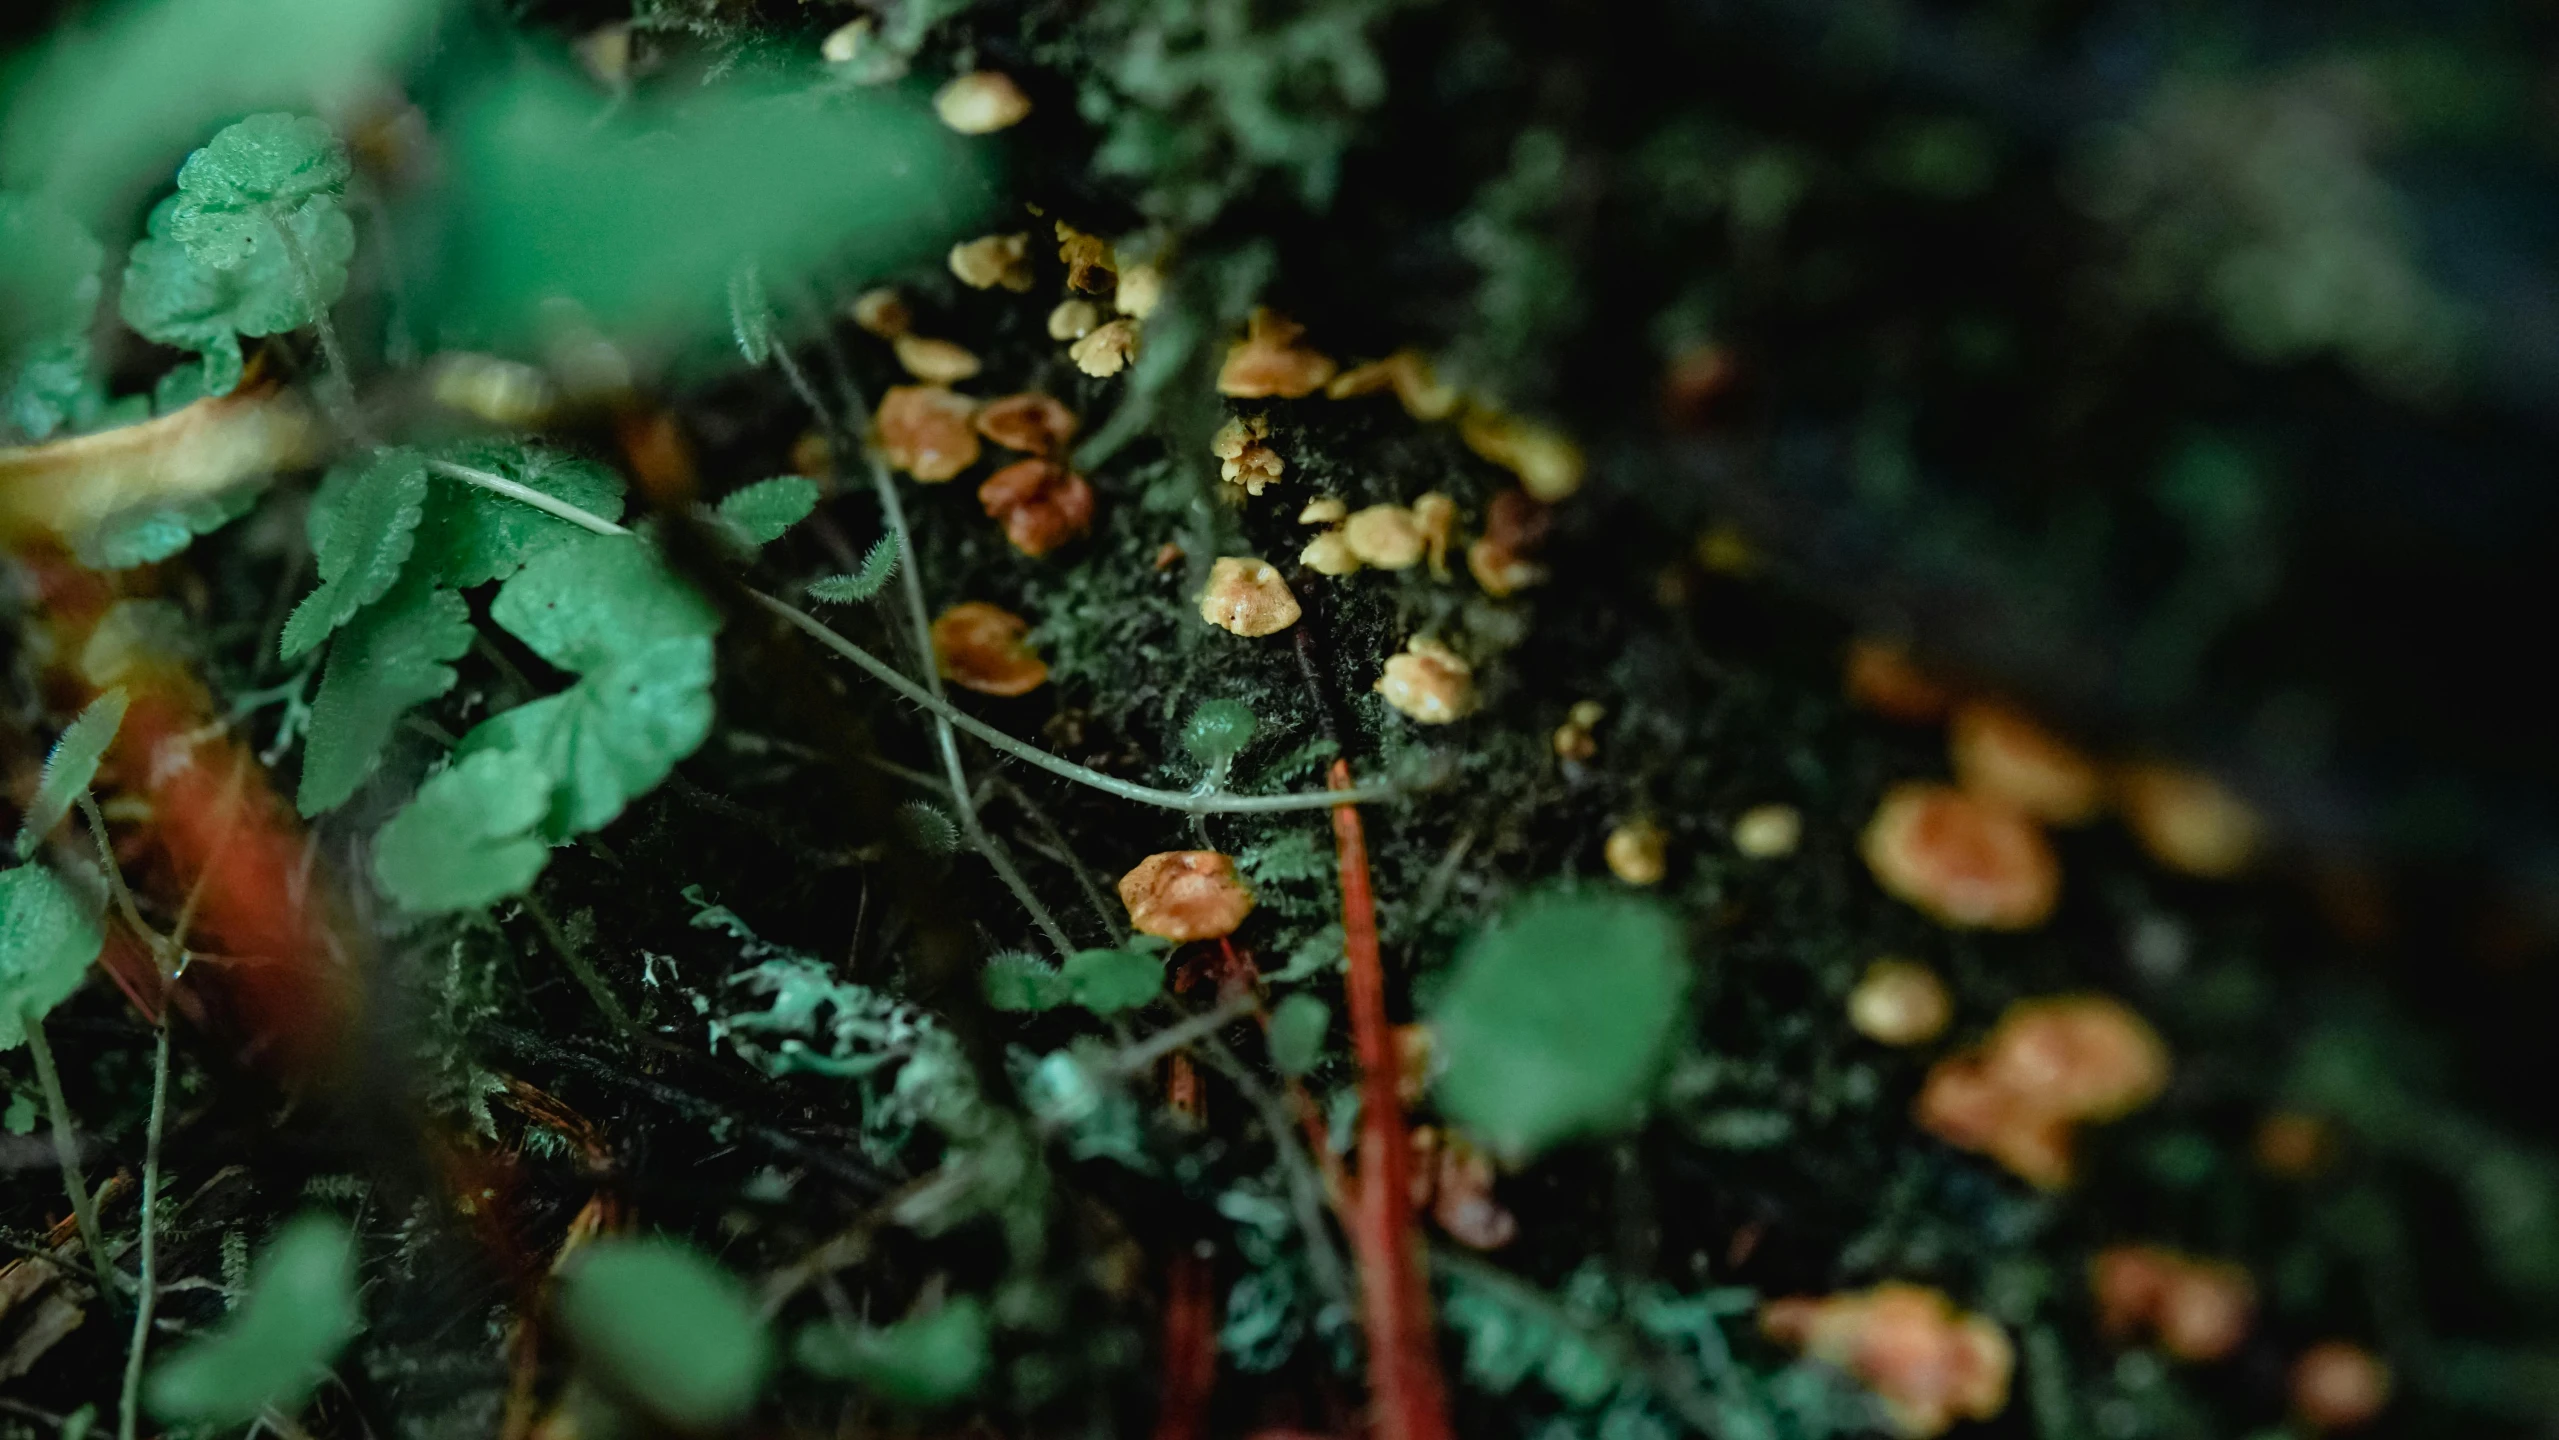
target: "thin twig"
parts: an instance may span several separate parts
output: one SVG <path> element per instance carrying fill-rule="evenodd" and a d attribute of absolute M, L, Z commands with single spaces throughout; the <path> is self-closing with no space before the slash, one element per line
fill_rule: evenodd
<path fill-rule="evenodd" d="M 1450 1440 L 1453 1435 L 1422 1272 L 1409 1183 L 1410 1147 L 1399 1092 L 1401 1065 L 1386 1009 L 1385 986 L 1363 826 L 1357 809 L 1346 804 L 1333 811 L 1347 960 L 1345 990 L 1361 1075 L 1360 1162 L 1352 1240 L 1359 1259 L 1363 1314 L 1378 1440 Z M 1352 785 L 1348 761 L 1336 758 L 1328 778 L 1338 792 Z"/>
<path fill-rule="evenodd" d="M 1109 1067 L 1112 1073 L 1123 1075 L 1136 1073 L 1147 1069 L 1164 1056 L 1212 1036 L 1220 1029 L 1251 1014 L 1258 1003 L 1251 995 L 1242 996 L 1159 1031 L 1116 1056 Z"/>
<path fill-rule="evenodd" d="M 158 1027 L 154 1063 L 152 1101 L 146 1132 L 146 1144 L 140 1196 L 136 1312 L 123 1373 L 118 1426 L 119 1440 L 137 1440 L 141 1385 L 156 1297 L 156 1207 L 160 1177 L 160 1159 L 166 1116 L 171 1041 L 164 1002 L 162 1024 Z"/>
<path fill-rule="evenodd" d="M 1187 813 L 1269 813 L 1326 809 L 1389 801 L 1404 793 L 1394 785 L 1359 786 L 1339 791 L 1316 791 L 1264 796 L 1242 796 L 1219 791 L 1177 791 L 1141 785 L 1091 770 L 1012 737 L 909 681 L 894 667 L 797 608 L 752 588 L 748 596 L 829 649 L 853 662 L 904 698 L 1002 752 L 1062 777 L 1124 799 Z"/>
<path fill-rule="evenodd" d="M 103 815 L 90 792 L 85 787 L 76 799 L 97 846 L 108 879 L 110 892 L 121 915 L 138 936 L 148 939 L 155 933 L 143 922 L 134 898 L 121 873 Z"/>
<path fill-rule="evenodd" d="M 1347 1266 L 1332 1232 L 1325 1224 L 1326 1202 L 1323 1184 L 1302 1138 L 1279 1096 L 1261 1083 L 1222 1040 L 1212 1035 L 1201 1043 L 1200 1052 L 1211 1066 L 1223 1074 L 1255 1109 L 1271 1139 L 1287 1184 L 1294 1216 L 1306 1240 L 1308 1265 L 1320 1290 L 1348 1314 L 1357 1306 Z"/>
<path fill-rule="evenodd" d="M 52 1128 L 55 1153 L 85 1251 L 103 1295 L 112 1296 L 116 1291 L 94 1202 L 80 1171 L 72 1119 L 53 1055 L 42 1027 L 42 1017 L 31 1007 L 23 1012 L 25 1039 L 36 1068 Z"/>
<path fill-rule="evenodd" d="M 632 1036 L 644 1033 L 598 971 L 572 944 L 543 907 L 528 894 L 520 899 L 524 910 L 535 922 L 545 939 L 614 1027 Z"/>
<path fill-rule="evenodd" d="M 1125 920 L 1124 913 L 1111 906 L 1089 868 L 1075 852 L 1057 825 L 1023 788 L 1003 779 L 1003 788 L 1011 800 L 1043 833 L 1055 851 L 1052 857 L 1068 870 L 1094 912 L 1106 937 L 1118 934 Z"/>

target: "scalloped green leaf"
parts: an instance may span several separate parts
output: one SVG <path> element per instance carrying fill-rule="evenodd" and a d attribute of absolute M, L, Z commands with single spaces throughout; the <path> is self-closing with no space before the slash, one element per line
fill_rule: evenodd
<path fill-rule="evenodd" d="M 1522 898 L 1467 942 L 1430 1018 L 1437 1054 L 1444 1063 L 1436 1089 L 1441 1110 L 1502 1156 L 1519 1160 L 1570 1138 L 1616 1132 L 1636 1123 L 1682 1025 L 1689 973 L 1677 917 L 1656 902 L 1632 896 L 1549 891 Z"/>
<path fill-rule="evenodd" d="M 1021 1013 L 1045 1011 L 1063 1005 L 1071 999 L 1071 987 L 1057 969 L 1035 956 L 1017 951 L 1006 951 L 990 956 L 981 974 L 981 990 L 990 1006 L 999 1011 Z"/>
<path fill-rule="evenodd" d="M 91 373 L 90 324 L 102 290 L 103 248 L 76 220 L 53 205 L 31 197 L 0 192 L 0 419 L 29 440 L 40 440 L 65 427 L 82 424 L 102 399 Z"/>
<path fill-rule="evenodd" d="M 380 449 L 360 460 L 324 509 L 315 506 L 312 535 L 321 584 L 292 612 L 279 644 L 287 660 L 310 650 L 364 607 L 383 596 L 396 582 L 413 548 L 428 489 L 423 457 L 411 449 Z"/>
<path fill-rule="evenodd" d="M 220 1427 L 245 1426 L 272 1411 L 296 1412 L 328 1376 L 331 1363 L 362 1326 L 357 1302 L 355 1240 L 347 1225 L 334 1216 L 313 1211 L 284 1225 L 257 1261 L 246 1297 L 221 1326 L 189 1342 L 150 1373 L 146 1398 L 151 1411 L 165 1421 Z"/>
<path fill-rule="evenodd" d="M 721 499 L 714 514 L 724 530 L 750 548 L 774 541 L 813 512 L 819 498 L 818 487 L 804 476 L 777 477 L 748 485 Z"/>
<path fill-rule="evenodd" d="M 277 226 L 305 233 L 331 214 L 343 223 L 338 202 L 352 169 L 347 153 L 329 127 L 317 119 L 280 112 L 251 115 L 221 129 L 206 146 L 192 153 L 179 171 L 169 233 L 200 261 L 222 271 L 238 268 L 264 248 L 279 245 Z"/>
<path fill-rule="evenodd" d="M 691 587 L 670 571 L 649 545 L 636 536 L 588 536 L 575 543 L 558 546 L 532 559 L 501 588 L 490 609 L 490 617 L 551 663 L 581 674 L 605 666 L 619 657 L 668 639 L 707 637 L 718 630 L 718 613 Z"/>
<path fill-rule="evenodd" d="M 331 648 L 312 710 L 297 798 L 299 812 L 308 817 L 343 803 L 373 770 L 399 721 L 411 709 L 448 692 L 458 677 L 451 663 L 469 650 L 474 635 L 467 604 L 457 592 L 431 587 L 425 576 L 413 572 L 381 599 L 363 609 L 341 630 Z"/>
<path fill-rule="evenodd" d="M 0 871 L 0 1053 L 24 1043 L 27 1024 L 44 1016 L 75 992 L 104 944 L 97 915 L 51 871 L 35 864 Z"/>
<path fill-rule="evenodd" d="M 1160 996 L 1165 986 L 1165 963 L 1156 957 L 1120 949 L 1089 949 L 1077 952 L 1065 961 L 1060 972 L 1075 1003 L 1096 1013 L 1106 1015 L 1143 1006 Z"/>
<path fill-rule="evenodd" d="M 550 807 L 552 779 L 532 757 L 501 750 L 470 754 L 428 780 L 415 797 L 376 834 L 372 870 L 384 893 L 409 912 L 428 914 L 473 909 L 525 891 L 546 865 L 551 845 L 539 829 Z"/>
<path fill-rule="evenodd" d="M 773 1364 L 772 1343 L 750 1292 L 737 1278 L 691 1248 L 666 1238 L 607 1238 L 587 1247 L 562 1281 L 557 1313 L 583 1361 L 600 1369 L 614 1388 L 684 1430 L 709 1430 L 737 1420 L 753 1405 Z"/>
<path fill-rule="evenodd" d="M 128 694 L 120 685 L 102 692 L 62 731 L 48 755 L 36 794 L 29 802 L 14 845 L 18 856 L 23 861 L 42 843 L 90 785 L 103 758 L 119 730 L 128 706 Z"/>
<path fill-rule="evenodd" d="M 465 736 L 458 755 L 507 750 L 527 760 L 550 782 L 544 834 L 555 841 L 600 828 L 614 820 L 631 800 L 656 785 L 707 737 L 713 716 L 713 650 L 706 635 L 674 635 L 646 644 L 602 665 L 566 691 L 493 716 Z"/>

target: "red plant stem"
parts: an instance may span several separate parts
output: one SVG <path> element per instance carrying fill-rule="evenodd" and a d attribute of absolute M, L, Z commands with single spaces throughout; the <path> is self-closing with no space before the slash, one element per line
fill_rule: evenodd
<path fill-rule="evenodd" d="M 1445 1383 L 1440 1370 L 1409 1183 L 1410 1145 L 1399 1092 L 1400 1062 L 1386 1008 L 1386 991 L 1362 821 L 1355 805 L 1339 805 L 1331 811 L 1338 856 L 1347 961 L 1346 996 L 1362 1079 L 1359 1137 L 1360 1167 L 1351 1237 L 1359 1271 L 1372 1390 L 1372 1434 L 1379 1440 L 1451 1440 Z M 1335 759 L 1328 778 L 1332 789 L 1349 789 L 1352 782 L 1347 760 Z"/>
<path fill-rule="evenodd" d="M 1202 1440 L 1217 1372 L 1214 1277 L 1211 1258 L 1193 1243 L 1182 1239 L 1167 1265 L 1163 1320 L 1161 1393 L 1153 1440 Z M 1205 1096 L 1197 1070 L 1187 1055 L 1177 1052 L 1169 1057 L 1166 1085 L 1168 1106 L 1187 1124 L 1197 1127 L 1205 1121 Z"/>

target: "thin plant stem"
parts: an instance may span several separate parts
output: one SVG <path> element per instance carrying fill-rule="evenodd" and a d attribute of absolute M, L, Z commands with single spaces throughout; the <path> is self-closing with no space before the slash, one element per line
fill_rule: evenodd
<path fill-rule="evenodd" d="M 1105 936 L 1116 935 L 1125 921 L 1124 914 L 1112 908 L 1090 869 L 1074 851 L 1060 829 L 1039 805 L 1020 787 L 1006 780 L 1004 788 L 1011 801 L 1038 827 L 1053 849 L 1051 857 L 1068 869 L 1095 915 Z"/>
<path fill-rule="evenodd" d="M 1159 1031 L 1114 1057 L 1111 1068 L 1117 1074 L 1133 1074 L 1148 1068 L 1164 1056 L 1210 1037 L 1225 1026 L 1252 1014 L 1259 1001 L 1248 995 L 1224 1003 Z"/>
<path fill-rule="evenodd" d="M 112 1296 L 116 1290 L 108 1262 L 94 1200 L 83 1179 L 79 1165 L 72 1119 L 53 1055 L 44 1032 L 40 1015 L 30 1008 L 23 1013 L 25 1039 L 34 1063 L 52 1127 L 55 1153 L 78 1230 L 102 1295 Z"/>
<path fill-rule="evenodd" d="M 547 942 L 590 995 L 599 1009 L 613 1026 L 627 1034 L 641 1034 L 640 1028 L 601 975 L 585 957 L 579 953 L 545 909 L 528 894 L 520 899 L 524 910 L 535 922 Z"/>
<path fill-rule="evenodd" d="M 1287 1182 L 1294 1216 L 1306 1239 L 1308 1263 L 1319 1289 L 1348 1313 L 1355 1313 L 1357 1303 L 1350 1280 L 1348 1265 L 1325 1221 L 1326 1199 L 1321 1177 L 1280 1097 L 1260 1082 L 1222 1040 L 1211 1035 L 1200 1044 L 1203 1057 L 1232 1083 L 1255 1110 L 1269 1134 Z"/>
<path fill-rule="evenodd" d="M 1076 782 L 1121 798 L 1187 813 L 1275 813 L 1384 802 L 1402 796 L 1403 788 L 1390 784 L 1363 785 L 1335 791 L 1312 791 L 1270 796 L 1241 796 L 1218 791 L 1172 791 L 1121 780 L 1042 751 L 958 709 L 941 693 L 938 673 L 928 664 L 922 666 L 930 687 L 917 685 L 897 669 L 798 608 L 746 586 L 743 591 L 757 603 L 879 679 L 906 700 L 932 713 L 945 731 L 955 726 L 999 751 Z M 440 460 L 427 462 L 434 471 L 526 503 L 600 535 L 631 534 L 627 528 L 505 478 Z M 930 656 L 929 622 L 923 620 L 923 598 L 915 576 L 914 553 L 893 484 L 881 486 L 884 517 L 900 545 L 900 565 L 923 656 Z M 962 771 L 954 782 L 955 805 L 971 817 L 975 814 Z M 957 770 L 955 738 L 945 751 L 946 769 Z M 874 481 L 885 480 L 885 472 L 874 465 Z"/>
<path fill-rule="evenodd" d="M 354 380 L 328 307 L 319 300 L 317 276 L 298 240 L 280 216 L 270 216 L 270 225 L 284 253 L 304 301 L 313 313 L 312 327 L 317 337 L 329 383 L 328 405 L 353 437 L 366 444 L 374 443 L 356 410 Z"/>
<path fill-rule="evenodd" d="M 632 534 L 628 528 L 533 488 L 490 472 L 440 459 L 430 459 L 426 465 L 432 471 L 526 504 L 599 535 L 620 536 Z"/>
<path fill-rule="evenodd" d="M 118 1426 L 118 1440 L 136 1440 L 139 1421 L 140 1392 L 156 1298 L 156 1208 L 160 1178 L 160 1158 L 166 1117 L 171 1041 L 165 1010 L 156 1040 L 151 1108 L 149 1114 L 140 1196 L 137 1293 L 135 1317 L 123 1373 Z"/>
<path fill-rule="evenodd" d="M 797 608 L 764 593 L 748 589 L 751 598 L 822 645 L 856 664 L 903 697 L 1001 752 L 1062 777 L 1124 799 L 1187 813 L 1267 813 L 1317 810 L 1389 801 L 1405 793 L 1391 783 L 1356 786 L 1336 791 L 1315 791 L 1263 796 L 1242 796 L 1219 791 L 1176 791 L 1141 785 L 1095 771 L 1027 744 L 970 715 L 910 681 L 894 667 Z"/>
<path fill-rule="evenodd" d="M 150 937 L 154 934 L 143 922 L 132 894 L 123 877 L 114 853 L 104 817 L 90 792 L 84 787 L 77 800 L 100 854 L 114 902 L 128 925 L 140 936 Z"/>

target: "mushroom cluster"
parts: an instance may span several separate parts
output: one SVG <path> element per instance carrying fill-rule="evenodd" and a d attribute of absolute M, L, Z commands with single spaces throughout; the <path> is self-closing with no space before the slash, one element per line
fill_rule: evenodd
<path fill-rule="evenodd" d="M 2101 1329 L 2118 1339 L 2154 1334 L 2161 1349 L 2181 1360 L 2206 1363 L 2227 1357 L 2244 1341 L 2254 1320 L 2256 1288 L 2246 1269 L 2233 1263 L 2196 1258 L 2162 1246 L 2133 1244 L 2108 1247 L 2090 1261 L 2089 1280 Z"/>

